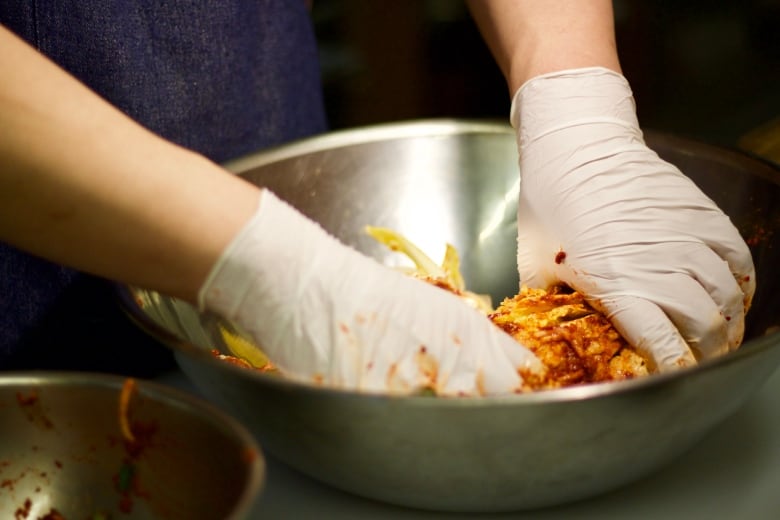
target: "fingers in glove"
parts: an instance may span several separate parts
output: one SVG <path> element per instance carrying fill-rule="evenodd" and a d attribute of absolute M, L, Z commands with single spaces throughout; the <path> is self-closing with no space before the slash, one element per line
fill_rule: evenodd
<path fill-rule="evenodd" d="M 380 283 L 391 285 L 396 296 L 391 306 L 378 312 L 386 317 L 383 331 L 372 330 L 373 323 L 366 321 L 355 330 L 363 340 L 361 348 L 337 350 L 361 358 L 354 365 L 364 364 L 368 369 L 362 371 L 362 377 L 357 386 L 365 390 L 377 390 L 388 389 L 392 392 L 407 393 L 421 387 L 431 388 L 439 395 L 487 395 L 511 393 L 521 388 L 524 371 L 542 372 L 543 366 L 539 360 L 481 313 L 451 293 L 388 269 Z M 417 310 L 410 315 L 410 308 L 404 308 L 402 304 L 412 300 L 425 303 L 425 308 Z M 433 343 L 426 343 L 426 339 L 439 338 Z M 407 316 L 402 321 L 394 320 L 400 316 Z"/>
<path fill-rule="evenodd" d="M 707 359 L 722 355 L 739 347 L 744 335 L 746 309 L 744 304 L 745 296 L 726 262 L 704 244 L 692 242 L 688 243 L 671 243 L 656 248 L 655 255 L 667 258 L 678 258 L 672 265 L 679 265 L 676 271 L 661 270 L 653 272 L 646 268 L 643 274 L 624 280 L 619 277 L 620 269 L 612 271 L 616 278 L 607 284 L 613 286 L 603 294 L 630 294 L 652 302 L 661 309 L 675 326 L 698 359 Z M 600 288 L 588 287 L 587 282 L 580 283 L 575 277 L 572 284 L 585 294 L 598 294 Z"/>
<path fill-rule="evenodd" d="M 674 367 L 679 365 L 686 366 L 690 359 L 682 354 L 687 350 L 693 354 L 694 359 L 708 359 L 722 355 L 739 345 L 743 331 L 743 318 L 741 301 L 736 283 L 727 271 L 725 285 L 735 290 L 729 292 L 738 296 L 726 297 L 721 283 L 714 277 L 698 280 L 685 273 L 665 273 L 645 285 L 649 288 L 640 296 L 627 296 L 614 298 L 605 298 L 598 302 L 627 341 L 639 349 L 650 354 L 661 369 Z M 713 298 L 721 299 L 735 314 L 728 321 L 721 307 Z M 721 262 L 717 267 L 722 271 L 725 263 Z M 714 292 L 709 293 L 705 285 Z"/>
<path fill-rule="evenodd" d="M 702 245 L 691 247 L 690 253 L 685 255 L 689 263 L 688 273 L 681 273 L 683 284 L 691 285 L 691 291 L 697 290 L 690 282 L 695 281 L 707 293 L 700 298 L 694 299 L 694 293 L 683 292 L 689 297 L 684 300 L 678 297 L 674 299 L 675 304 L 668 305 L 668 313 L 682 316 L 676 320 L 690 345 L 701 352 L 703 358 L 708 358 L 738 348 L 743 339 L 745 315 L 747 310 L 745 303 L 747 297 L 731 270 L 730 265 L 711 250 Z M 723 327 L 727 330 L 725 340 L 718 334 L 695 329 L 706 329 L 706 315 L 717 311 L 721 319 L 716 319 L 711 328 L 719 330 Z M 702 316 L 697 320 L 693 320 L 693 326 L 689 323 L 688 316 Z M 691 333 L 686 333 L 686 328 L 692 329 Z M 686 305 L 684 301 L 695 302 Z M 681 286 L 679 291 L 686 290 Z M 699 341 L 694 341 L 698 335 Z M 714 310 L 710 305 L 711 300 Z"/>
<path fill-rule="evenodd" d="M 624 296 L 600 301 L 601 306 L 616 328 L 627 341 L 641 352 L 651 358 L 658 372 L 664 372 L 695 365 L 696 360 L 691 350 L 667 315 L 655 304 L 645 299 L 631 296 Z"/>
<path fill-rule="evenodd" d="M 729 351 L 728 323 L 723 314 L 722 310 L 715 304 L 710 295 L 699 282 L 684 274 L 665 275 L 664 289 L 673 288 L 672 292 L 659 292 L 653 295 L 654 300 L 676 326 L 680 333 L 694 353 L 697 359 L 707 359 L 722 355 Z"/>
<path fill-rule="evenodd" d="M 728 264 L 731 273 L 739 287 L 742 294 L 742 301 L 743 313 L 749 311 L 756 288 L 755 268 L 749 248 L 728 217 L 722 214 L 714 216 L 711 220 L 712 237 L 705 235 L 702 239 L 714 252 Z M 724 233 L 723 229 L 731 229 L 731 234 Z"/>

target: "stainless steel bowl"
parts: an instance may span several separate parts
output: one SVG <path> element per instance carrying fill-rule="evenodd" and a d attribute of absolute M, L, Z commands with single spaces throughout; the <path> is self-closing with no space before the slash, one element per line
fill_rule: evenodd
<path fill-rule="evenodd" d="M 265 477 L 264 458 L 255 439 L 243 426 L 210 404 L 154 383 L 139 381 L 129 395 L 127 412 L 122 412 L 130 437 L 126 436 L 120 426 L 120 397 L 125 380 L 119 376 L 71 373 L 8 373 L 0 377 L 0 518 L 31 519 L 45 518 L 86 519 L 244 519 L 255 513 Z"/>
<path fill-rule="evenodd" d="M 780 362 L 780 291 L 778 285 L 780 171 L 746 155 L 664 135 L 648 134 L 648 143 L 664 157 L 681 167 L 729 214 L 751 244 L 758 272 L 758 289 L 749 318 L 746 341 L 741 350 L 688 371 L 625 382 L 593 385 L 520 396 L 458 399 L 377 396 L 311 387 L 219 362 L 207 352 L 211 347 L 225 350 L 211 316 L 198 314 L 190 305 L 145 290 L 123 287 L 119 294 L 130 316 L 152 335 L 175 350 L 181 367 L 201 390 L 244 422 L 258 437 L 266 450 L 299 471 L 344 490 L 395 504 L 436 510 L 481 512 L 519 510 L 559 504 L 599 494 L 645 476 L 678 457 L 745 402 L 768 377 Z M 398 229 L 436 258 L 449 240 L 461 251 L 465 279 L 473 290 L 490 293 L 495 301 L 517 291 L 516 246 L 517 154 L 513 130 L 504 124 L 462 121 L 419 121 L 338 132 L 251 155 L 227 166 L 251 182 L 268 186 L 347 243 L 392 265 L 400 259 L 362 233 L 366 223 Z"/>

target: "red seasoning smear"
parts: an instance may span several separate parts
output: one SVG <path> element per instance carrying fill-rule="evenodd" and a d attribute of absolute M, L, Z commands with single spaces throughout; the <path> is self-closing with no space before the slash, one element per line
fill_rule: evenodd
<path fill-rule="evenodd" d="M 16 509 L 14 516 L 15 520 L 23 520 L 28 518 L 31 508 L 32 504 L 29 498 L 24 501 L 23 505 Z"/>
<path fill-rule="evenodd" d="M 18 403 L 23 410 L 30 422 L 35 423 L 45 429 L 52 429 L 54 426 L 50 419 L 45 414 L 41 405 L 38 392 L 37 390 L 33 389 L 28 395 L 21 392 L 16 392 L 16 398 Z"/>
<path fill-rule="evenodd" d="M 38 392 L 36 390 L 32 390 L 29 395 L 25 395 L 21 392 L 17 392 L 16 395 L 17 401 L 20 406 L 30 406 L 35 404 L 38 402 L 39 398 Z"/>
<path fill-rule="evenodd" d="M 764 227 L 756 223 L 753 228 L 751 233 L 745 238 L 745 242 L 752 247 L 757 246 L 766 241 L 772 236 L 772 231 L 768 230 Z"/>
<path fill-rule="evenodd" d="M 124 513 L 132 513 L 134 497 L 143 498 L 148 498 L 148 493 L 142 489 L 138 476 L 136 463 L 142 456 L 146 448 L 153 444 L 153 440 L 159 428 L 156 422 L 144 422 L 133 418 L 133 402 L 137 395 L 137 381 L 132 378 L 127 378 L 124 383 L 119 396 L 118 411 L 118 419 L 122 442 L 126 455 L 118 472 L 113 477 L 115 487 L 120 496 L 118 507 Z"/>

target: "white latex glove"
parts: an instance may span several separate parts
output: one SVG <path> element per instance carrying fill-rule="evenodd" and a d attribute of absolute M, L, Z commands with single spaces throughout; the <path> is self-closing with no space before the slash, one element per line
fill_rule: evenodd
<path fill-rule="evenodd" d="M 517 133 L 522 184 L 518 212 L 518 265 L 521 282 L 532 287 L 546 287 L 561 281 L 585 294 L 597 308 L 603 310 L 630 343 L 650 354 L 661 371 L 693 364 L 700 358 L 710 358 L 737 348 L 743 337 L 744 319 L 755 289 L 755 273 L 749 249 L 727 216 L 674 166 L 662 160 L 645 145 L 636 116 L 632 92 L 624 76 L 600 67 L 551 73 L 528 81 L 514 95 L 511 119 Z"/>
<path fill-rule="evenodd" d="M 289 377 L 331 386 L 366 391 L 409 393 L 427 387 L 442 395 L 472 395 L 512 393 L 522 386 L 521 371 L 542 369 L 536 357 L 474 309 L 452 294 L 385 266 L 340 243 L 312 221 L 265 189 L 257 212 L 222 255 L 199 292 L 199 304 L 233 321 L 249 333 L 279 369 Z"/>

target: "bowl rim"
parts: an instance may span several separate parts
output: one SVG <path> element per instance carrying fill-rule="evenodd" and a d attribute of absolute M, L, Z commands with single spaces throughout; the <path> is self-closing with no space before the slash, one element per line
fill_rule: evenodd
<path fill-rule="evenodd" d="M 248 153 L 222 163 L 223 167 L 232 172 L 237 173 L 304 154 L 356 145 L 388 140 L 436 136 L 443 137 L 468 133 L 515 135 L 515 130 L 507 120 L 494 118 L 423 118 L 379 123 L 334 130 L 301 138 Z M 741 163 L 749 162 L 762 170 L 755 173 L 776 184 L 780 184 L 780 165 L 752 152 L 735 147 L 711 143 L 700 140 L 650 128 L 646 128 L 642 131 L 644 136 L 658 142 L 671 142 L 689 154 L 716 156 L 722 161 L 737 161 Z"/>
<path fill-rule="evenodd" d="M 154 339 L 161 342 L 176 353 L 195 356 L 220 368 L 272 385 L 296 390 L 382 400 L 404 400 L 423 406 L 449 404 L 447 406 L 528 405 L 602 398 L 623 394 L 658 385 L 691 375 L 702 374 L 751 357 L 771 348 L 780 348 L 780 330 L 747 340 L 736 350 L 716 358 L 702 361 L 693 367 L 627 380 L 587 384 L 551 390 L 507 395 L 446 398 L 359 391 L 325 386 L 235 366 L 216 359 L 206 349 L 198 347 L 166 330 L 141 311 L 132 293 L 140 288 L 118 283 L 114 285 L 122 308 L 131 320 Z M 237 173 L 305 154 L 380 141 L 425 137 L 443 137 L 471 133 L 513 135 L 515 131 L 507 121 L 493 119 L 467 119 L 435 118 L 383 123 L 343 129 L 303 138 L 248 154 L 222 164 L 227 170 Z M 750 163 L 759 169 L 758 176 L 780 185 L 780 166 L 740 150 L 704 142 L 659 131 L 645 130 L 643 134 L 658 142 L 674 143 L 687 153 L 717 157 L 721 161 L 738 161 L 742 164 Z"/>
<path fill-rule="evenodd" d="M 247 467 L 247 480 L 240 496 L 233 506 L 226 520 L 236 520 L 248 518 L 259 500 L 266 481 L 266 464 L 265 455 L 258 441 L 243 424 L 226 412 L 202 398 L 164 384 L 145 379 L 98 372 L 33 370 L 15 371 L 0 372 L 0 389 L 12 388 L 50 388 L 73 387 L 108 389 L 119 394 L 126 380 L 131 379 L 135 380 L 137 392 L 145 398 L 176 408 L 205 419 L 216 429 L 227 436 L 235 439 L 246 450 L 251 450 L 252 456 L 243 457 Z"/>
<path fill-rule="evenodd" d="M 331 131 L 295 140 L 279 145 L 271 147 L 224 162 L 222 166 L 232 172 L 236 173 L 304 154 L 327 150 L 332 150 L 353 145 L 398 139 L 436 136 L 443 137 L 468 133 L 493 134 L 514 134 L 514 130 L 509 124 L 496 119 L 442 119 L 423 119 L 383 123 Z"/>

